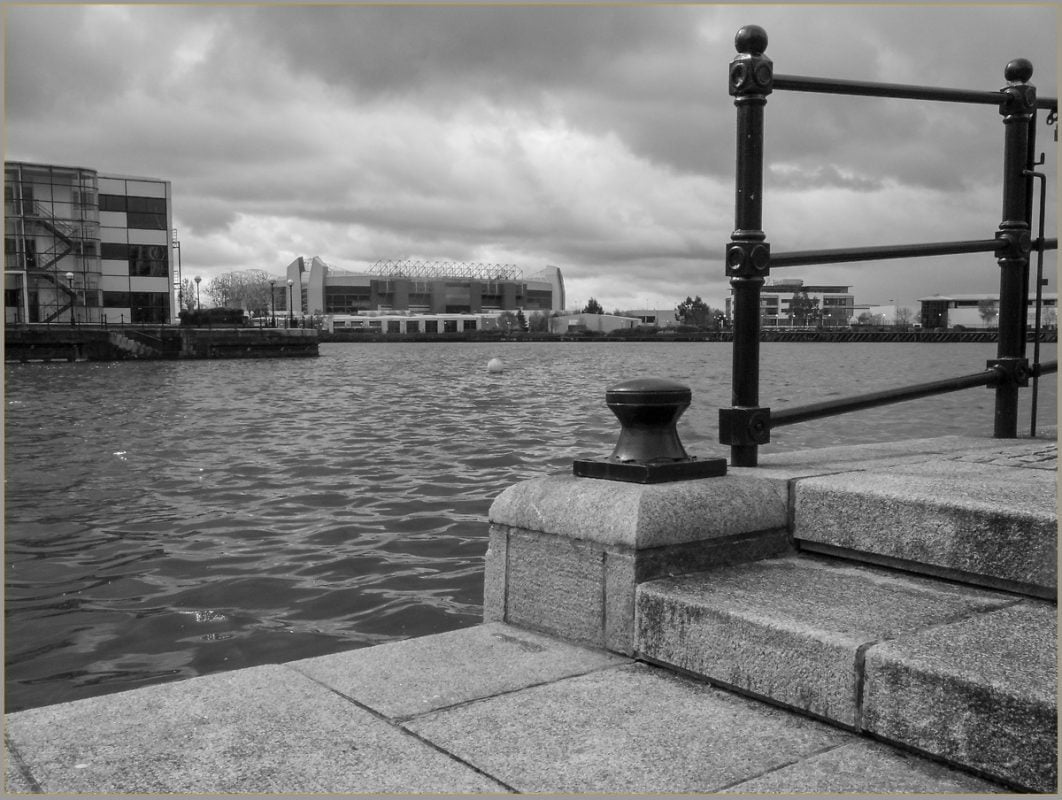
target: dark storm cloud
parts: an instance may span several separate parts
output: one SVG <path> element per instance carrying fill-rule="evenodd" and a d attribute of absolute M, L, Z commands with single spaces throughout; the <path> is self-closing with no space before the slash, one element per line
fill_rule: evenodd
<path fill-rule="evenodd" d="M 720 304 L 726 292 L 720 256 L 733 224 L 734 108 L 725 83 L 736 28 L 752 22 L 769 30 L 769 53 L 781 73 L 990 89 L 1003 86 L 1002 65 L 1017 55 L 1033 59 L 1041 94 L 1056 93 L 1054 9 L 1040 7 L 730 6 L 222 6 L 25 6 L 8 9 L 6 91 L 8 158 L 88 165 L 105 171 L 171 177 L 185 260 L 219 269 L 278 268 L 295 255 L 319 255 L 338 264 L 404 255 L 520 263 L 527 271 L 559 263 L 574 293 L 639 298 L 650 287 L 678 298 L 698 293 Z M 977 239 L 997 225 L 1001 124 L 994 108 L 954 109 L 903 101 L 850 100 L 777 92 L 767 102 L 766 227 L 780 250 L 808 247 L 822 227 L 841 242 L 948 238 L 935 229 L 950 221 Z M 889 279 L 887 270 L 876 270 L 864 286 Z M 980 274 L 992 281 L 997 268 L 990 261 Z"/>

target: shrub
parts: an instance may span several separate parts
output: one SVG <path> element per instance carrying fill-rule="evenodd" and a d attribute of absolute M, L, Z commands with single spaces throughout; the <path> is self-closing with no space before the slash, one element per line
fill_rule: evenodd
<path fill-rule="evenodd" d="M 180 324 L 184 326 L 235 325 L 247 325 L 247 317 L 242 309 L 234 308 L 207 308 L 209 309 L 183 310 L 179 313 Z"/>

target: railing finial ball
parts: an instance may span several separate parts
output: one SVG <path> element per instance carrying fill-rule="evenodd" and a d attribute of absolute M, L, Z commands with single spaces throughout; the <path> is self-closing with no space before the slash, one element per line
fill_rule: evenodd
<path fill-rule="evenodd" d="M 762 55 L 767 48 L 768 40 L 766 31 L 758 25 L 745 25 L 738 30 L 735 36 L 735 45 L 737 52 L 754 55 Z"/>
<path fill-rule="evenodd" d="M 1009 62 L 1006 66 L 1004 72 L 1006 80 L 1010 83 L 1027 83 L 1033 74 L 1033 64 L 1028 59 L 1022 58 L 1018 58 Z"/>

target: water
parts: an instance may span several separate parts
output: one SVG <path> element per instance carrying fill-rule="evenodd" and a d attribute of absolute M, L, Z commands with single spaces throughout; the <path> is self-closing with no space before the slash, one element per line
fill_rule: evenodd
<path fill-rule="evenodd" d="M 524 478 L 570 470 L 573 459 L 606 457 L 617 440 L 618 424 L 602 400 L 607 385 L 630 377 L 657 376 L 678 380 L 692 387 L 695 401 L 678 426 L 691 455 L 726 456 L 716 441 L 717 409 L 730 403 L 730 345 L 713 343 L 323 344 L 319 359 L 173 362 L 11 364 L 6 367 L 6 709 L 11 711 L 224 670 L 307 657 L 476 624 L 480 620 L 487 509 L 500 490 Z M 763 344 L 761 402 L 775 408 L 978 371 L 995 352 L 992 344 Z M 962 433 L 988 434 L 992 430 L 993 392 L 972 390 L 780 429 L 762 453 L 802 447 Z M 1041 381 L 1041 422 L 1053 424 L 1056 390 L 1054 375 Z M 504 360 L 505 372 L 491 375 L 485 366 L 492 356 Z M 1052 344 L 1042 358 L 1056 358 Z"/>

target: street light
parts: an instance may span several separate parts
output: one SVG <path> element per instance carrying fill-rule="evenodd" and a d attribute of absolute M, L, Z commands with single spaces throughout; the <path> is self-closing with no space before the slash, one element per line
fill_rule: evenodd
<path fill-rule="evenodd" d="M 181 272 L 181 247 L 180 242 L 177 238 L 177 230 L 173 228 L 172 235 L 172 242 L 171 247 L 177 251 L 177 258 L 178 262 L 177 269 L 176 281 L 178 292 L 178 312 L 183 309 L 183 284 Z"/>
<path fill-rule="evenodd" d="M 271 327 L 276 328 L 275 309 L 275 279 L 271 279 L 269 282 L 271 289 Z"/>
<path fill-rule="evenodd" d="M 68 282 L 71 295 L 70 308 L 70 322 L 73 327 L 75 324 L 74 310 L 76 298 L 76 294 L 73 287 L 74 273 L 72 272 L 66 272 L 65 276 Z"/>
<path fill-rule="evenodd" d="M 201 276 L 195 276 L 194 281 L 196 285 L 196 307 L 197 311 L 201 310 L 200 298 L 199 291 L 199 285 L 201 281 Z"/>
<path fill-rule="evenodd" d="M 288 304 L 289 312 L 289 328 L 293 326 L 294 322 L 293 309 L 293 287 L 294 283 L 293 279 L 288 279 L 287 283 L 289 290 L 289 300 Z"/>

